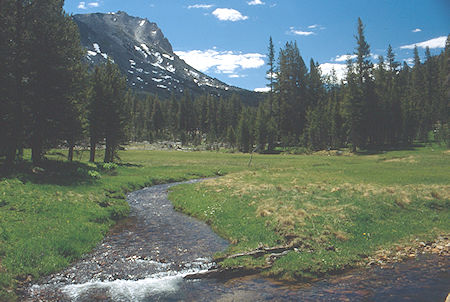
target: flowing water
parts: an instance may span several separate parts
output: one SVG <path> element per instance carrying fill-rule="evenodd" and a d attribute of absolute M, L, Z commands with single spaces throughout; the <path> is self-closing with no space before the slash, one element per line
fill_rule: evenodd
<path fill-rule="evenodd" d="M 417 259 L 393 265 L 389 268 L 376 268 L 356 270 L 311 284 L 285 284 L 254 276 L 229 280 L 183 280 L 185 275 L 206 270 L 213 265 L 210 258 L 214 253 L 225 249 L 229 243 L 213 233 L 207 225 L 192 218 L 175 211 L 167 197 L 167 189 L 178 183 L 151 187 L 131 193 L 128 197 L 131 208 L 130 218 L 118 225 L 93 252 L 67 269 L 43 279 L 28 288 L 24 300 L 29 301 L 280 301 L 444 301 L 450 290 L 449 258 L 434 256 L 422 256 Z"/>

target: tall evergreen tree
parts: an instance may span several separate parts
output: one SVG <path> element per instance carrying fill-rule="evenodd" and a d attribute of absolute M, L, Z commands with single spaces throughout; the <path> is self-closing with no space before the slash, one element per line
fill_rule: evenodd
<path fill-rule="evenodd" d="M 24 90 L 27 83 L 22 80 L 26 79 L 26 68 L 28 55 L 25 50 L 25 41 L 27 34 L 25 23 L 27 19 L 25 15 L 29 5 L 20 1 L 0 1 L 0 56 L 3 60 L 0 60 L 0 109 L 0 141 L 5 142 L 0 149 L 0 155 L 7 155 L 4 164 L 7 169 L 11 167 L 16 158 L 16 152 L 20 149 L 24 142 L 25 98 Z"/>
<path fill-rule="evenodd" d="M 346 83 L 344 95 L 345 113 L 345 122 L 348 133 L 348 141 L 351 145 L 351 151 L 356 152 L 357 148 L 364 145 L 363 125 L 364 119 L 364 112 L 363 93 L 353 66 L 353 62 L 350 58 L 347 62 L 347 70 Z"/>
<path fill-rule="evenodd" d="M 364 26 L 360 18 L 358 18 L 357 34 L 355 37 L 357 44 L 355 53 L 356 57 L 355 67 L 353 69 L 353 61 L 349 60 L 347 67 L 348 71 L 347 76 L 347 87 L 346 94 L 347 114 L 348 118 L 347 123 L 349 131 L 349 139 L 352 146 L 352 151 L 356 151 L 356 147 L 362 147 L 366 146 L 367 142 L 374 143 L 376 124 L 376 117 L 377 107 L 372 79 L 372 64 L 370 61 L 370 47 L 365 38 L 364 31 Z"/>
<path fill-rule="evenodd" d="M 272 37 L 269 38 L 268 55 L 267 53 L 268 60 L 267 64 L 269 68 L 266 73 L 267 77 L 265 77 L 269 80 L 269 84 L 267 85 L 270 89 L 270 91 L 271 95 L 274 91 L 274 82 L 276 74 L 275 59 L 275 54 L 274 47 L 272 39 Z"/>
<path fill-rule="evenodd" d="M 265 103 L 261 103 L 258 107 L 257 112 L 255 124 L 256 138 L 256 143 L 259 148 L 260 152 L 265 150 L 265 146 L 267 142 L 267 125 L 269 114 L 268 115 L 265 109 Z"/>
<path fill-rule="evenodd" d="M 93 86 L 90 107 L 89 123 L 90 127 L 91 151 L 90 161 L 95 161 L 95 154 L 96 144 L 104 138 L 106 143 L 105 150 L 104 162 L 113 162 L 116 156 L 117 148 L 126 140 L 126 131 L 129 120 L 129 110 L 127 102 L 129 98 L 126 94 L 126 79 L 121 75 L 117 66 L 109 61 L 105 64 L 96 66 L 95 72 L 93 76 Z"/>
<path fill-rule="evenodd" d="M 79 82 L 82 76 L 76 75 L 84 71 L 80 65 L 84 52 L 81 46 L 78 29 L 70 16 L 65 14 L 63 10 L 63 1 L 52 0 L 35 1 L 31 4 L 28 17 L 31 21 L 29 25 L 29 49 L 34 49 L 29 58 L 30 78 L 30 94 L 28 98 L 31 116 L 29 132 L 31 137 L 30 142 L 32 150 L 32 159 L 34 163 L 39 163 L 46 148 L 53 146 L 63 139 L 73 139 L 74 127 L 79 128 L 79 122 L 69 122 L 79 119 L 73 116 L 78 114 L 77 105 L 78 99 L 76 95 L 80 88 Z"/>
<path fill-rule="evenodd" d="M 300 54 L 297 43 L 286 43 L 285 48 L 280 50 L 276 88 L 278 103 L 278 121 L 279 133 L 285 140 L 285 145 L 296 142 L 302 133 L 305 123 L 305 117 L 307 105 L 306 85 L 307 71 L 304 61 Z"/>
<path fill-rule="evenodd" d="M 250 152 L 252 147 L 251 144 L 249 119 L 249 115 L 246 109 L 241 113 L 237 130 L 237 145 L 239 149 L 239 151 L 246 153 Z"/>
<path fill-rule="evenodd" d="M 411 114 L 413 118 L 414 129 L 410 129 L 412 133 L 417 133 L 417 137 L 421 140 L 426 140 L 428 130 L 426 114 L 426 92 L 425 77 L 422 64 L 419 55 L 417 45 L 414 49 L 414 64 L 411 75 L 411 91 L 410 100 L 413 112 L 412 110 Z"/>

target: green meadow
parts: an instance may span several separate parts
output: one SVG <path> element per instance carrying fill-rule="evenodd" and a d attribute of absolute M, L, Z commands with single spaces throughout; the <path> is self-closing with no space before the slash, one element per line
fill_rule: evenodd
<path fill-rule="evenodd" d="M 79 162 L 66 163 L 60 150 L 50 151 L 48 158 L 38 169 L 27 160 L 15 169 L 14 174 L 0 178 L 0 300 L 15 300 L 15 290 L 23 282 L 60 270 L 91 250 L 117 221 L 127 216 L 129 209 L 125 199 L 126 193 L 146 186 L 189 179 L 219 176 L 194 185 L 181 185 L 173 188 L 169 196 L 177 209 L 207 222 L 219 234 L 230 241 L 230 247 L 216 257 L 257 249 L 262 246 L 294 245 L 295 249 L 275 260 L 268 266 L 266 257 L 252 258 L 248 256 L 225 260 L 222 265 L 231 267 L 242 266 L 261 269 L 263 274 L 287 280 L 308 279 L 354 266 L 363 258 L 382 248 L 390 248 L 416 238 L 425 240 L 450 231 L 449 209 L 450 193 L 450 151 L 440 148 L 423 147 L 413 150 L 382 152 L 374 154 L 353 155 L 346 153 L 322 152 L 311 155 L 254 155 L 249 167 L 250 155 L 238 153 L 128 150 L 120 153 L 121 164 L 87 164 L 88 152 L 78 155 Z"/>
<path fill-rule="evenodd" d="M 265 256 L 256 258 L 245 256 L 224 260 L 223 266 L 260 269 L 264 275 L 291 281 L 298 280 L 307 280 L 355 266 L 368 256 L 380 249 L 391 249 L 399 245 L 407 245 L 414 239 L 429 240 L 450 230 L 449 208 L 450 204 L 450 151 L 422 148 L 414 151 L 395 151 L 371 155 L 336 156 L 335 152 L 323 152 L 308 156 L 274 155 L 254 156 L 252 167 L 195 185 L 175 186 L 169 196 L 177 208 L 210 224 L 216 232 L 232 243 L 226 252 L 216 256 L 220 258 L 227 255 L 252 251 L 260 247 L 294 246 L 287 254 L 269 262 Z"/>

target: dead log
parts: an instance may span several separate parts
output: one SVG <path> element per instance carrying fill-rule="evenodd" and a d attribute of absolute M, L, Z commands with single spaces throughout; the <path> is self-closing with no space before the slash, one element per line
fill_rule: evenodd
<path fill-rule="evenodd" d="M 267 265 L 262 267 L 251 268 L 247 268 L 243 266 L 233 267 L 221 267 L 220 264 L 213 267 L 206 271 L 198 273 L 190 274 L 186 275 L 183 279 L 202 279 L 209 278 L 224 279 L 228 279 L 250 275 L 256 274 L 262 271 L 271 267 L 273 262 L 278 258 L 283 256 L 287 254 L 292 250 L 293 250 L 297 247 L 293 245 L 285 245 L 287 246 L 267 247 L 260 247 L 257 249 L 247 252 L 239 253 L 214 259 L 217 263 L 227 259 L 232 259 L 245 256 L 250 256 L 255 258 L 263 256 L 268 255 L 267 261 Z"/>
<path fill-rule="evenodd" d="M 232 259 L 245 256 L 251 256 L 255 258 L 257 258 L 270 253 L 281 253 L 285 251 L 289 251 L 294 249 L 294 246 L 290 245 L 284 245 L 286 246 L 266 247 L 261 247 L 257 249 L 247 252 L 239 253 L 223 257 L 216 258 L 215 260 L 216 262 L 220 262 L 227 259 Z"/>

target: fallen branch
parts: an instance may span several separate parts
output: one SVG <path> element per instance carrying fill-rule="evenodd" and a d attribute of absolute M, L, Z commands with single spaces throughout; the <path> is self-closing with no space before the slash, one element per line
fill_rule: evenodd
<path fill-rule="evenodd" d="M 202 279 L 207 278 L 228 279 L 250 275 L 258 273 L 266 269 L 271 268 L 274 261 L 278 258 L 283 256 L 287 254 L 292 250 L 294 250 L 295 246 L 291 245 L 284 246 L 270 247 L 269 248 L 263 247 L 247 252 L 239 253 L 231 255 L 224 257 L 216 258 L 215 261 L 220 262 L 227 259 L 232 259 L 245 256 L 250 256 L 255 258 L 263 256 L 268 255 L 267 261 L 267 265 L 265 266 L 253 268 L 247 268 L 243 266 L 233 267 L 232 268 L 228 267 L 215 266 L 206 271 L 198 273 L 190 274 L 185 276 L 184 279 Z"/>
<path fill-rule="evenodd" d="M 294 246 L 290 245 L 286 245 L 288 246 L 267 247 L 269 248 L 263 247 L 261 247 L 257 249 L 247 252 L 239 253 L 223 257 L 216 258 L 215 260 L 216 262 L 220 262 L 227 259 L 232 259 L 245 256 L 251 256 L 255 258 L 257 258 L 270 253 L 281 253 L 285 251 L 289 251 L 294 249 Z"/>

